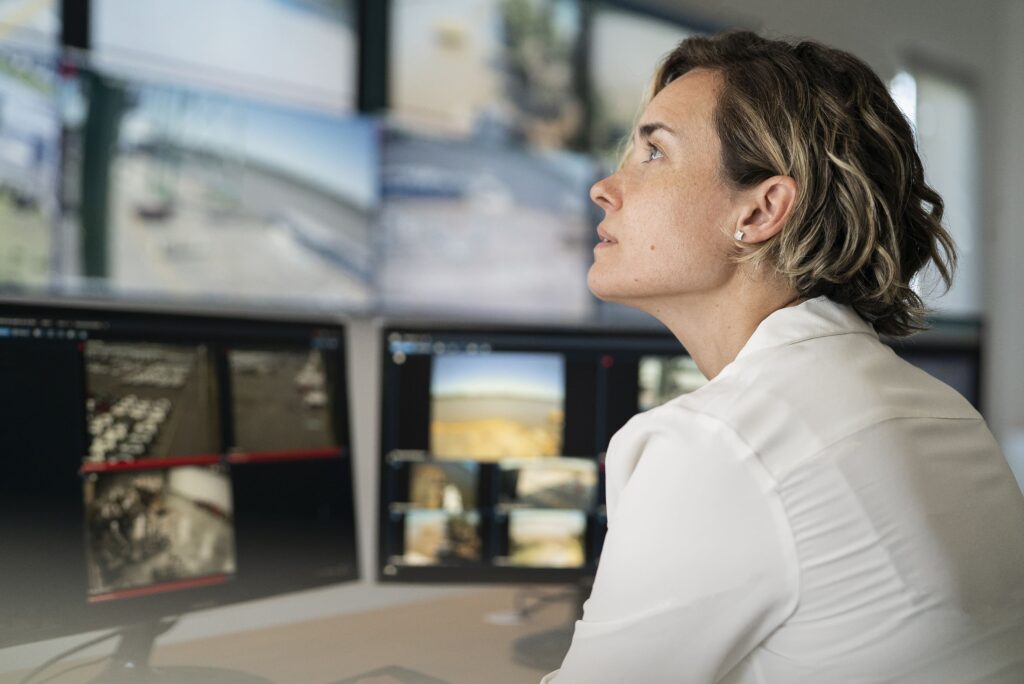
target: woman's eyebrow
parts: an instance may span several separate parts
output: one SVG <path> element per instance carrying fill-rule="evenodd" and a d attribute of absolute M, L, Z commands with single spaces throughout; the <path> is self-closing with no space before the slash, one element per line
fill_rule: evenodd
<path fill-rule="evenodd" d="M 638 126 L 637 133 L 640 138 L 647 139 L 651 137 L 657 130 L 662 130 L 674 136 L 675 132 L 672 128 L 665 124 L 660 122 L 651 122 Z"/>

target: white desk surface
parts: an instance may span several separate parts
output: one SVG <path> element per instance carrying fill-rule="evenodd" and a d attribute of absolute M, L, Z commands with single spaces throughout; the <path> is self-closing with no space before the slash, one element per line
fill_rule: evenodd
<path fill-rule="evenodd" d="M 253 630 L 240 626 L 236 633 L 163 645 L 158 642 L 150 663 L 156 667 L 177 665 L 224 668 L 258 676 L 277 684 L 536 684 L 545 672 L 513 661 L 513 646 L 517 639 L 571 624 L 574 608 L 569 602 L 556 602 L 541 608 L 522 623 L 501 625 L 487 619 L 487 614 L 512 612 L 517 587 L 487 588 L 464 595 Z M 72 659 L 54 665 L 32 680 L 60 684 L 84 683 L 99 675 L 106 662 L 79 668 L 51 680 L 46 678 L 84 661 Z M 16 684 L 27 671 L 0 674 L 0 684 Z M 541 588 L 543 592 L 558 592 L 558 587 Z"/>

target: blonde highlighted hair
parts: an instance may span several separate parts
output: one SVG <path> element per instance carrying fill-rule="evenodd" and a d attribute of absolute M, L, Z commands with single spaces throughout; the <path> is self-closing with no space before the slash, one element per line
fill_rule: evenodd
<path fill-rule="evenodd" d="M 795 43 L 766 39 L 744 30 L 708 37 L 688 37 L 660 63 L 648 94 L 651 98 L 675 79 L 695 68 L 713 69 L 723 77 L 713 122 L 721 141 L 723 177 L 737 188 L 749 187 L 778 174 L 794 178 L 798 188 L 798 197 L 784 229 L 764 243 L 743 246 L 736 260 L 775 270 L 804 297 L 824 296 L 853 308 L 882 334 L 902 336 L 925 328 L 926 307 L 911 286 L 912 277 L 931 263 L 949 289 L 956 264 L 956 248 L 942 222 L 943 202 L 937 191 L 926 185 L 912 130 L 878 76 L 865 63 L 850 54 L 809 41 Z"/>

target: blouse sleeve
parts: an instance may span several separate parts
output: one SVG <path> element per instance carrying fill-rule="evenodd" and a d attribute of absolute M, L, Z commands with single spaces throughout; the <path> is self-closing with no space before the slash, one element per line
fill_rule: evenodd
<path fill-rule="evenodd" d="M 792 536 L 772 479 L 733 431 L 717 420 L 673 404 L 637 416 L 612 439 L 607 458 L 609 525 L 594 586 L 561 669 L 546 676 L 541 684 L 572 684 L 690 682 L 699 684 L 719 681 L 794 611 L 798 593 L 797 565 Z"/>

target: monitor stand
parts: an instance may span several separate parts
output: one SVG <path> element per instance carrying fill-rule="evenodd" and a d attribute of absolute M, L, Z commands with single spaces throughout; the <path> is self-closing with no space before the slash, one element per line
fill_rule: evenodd
<path fill-rule="evenodd" d="M 185 666 L 150 667 L 149 660 L 156 638 L 174 626 L 175 620 L 147 622 L 126 627 L 122 630 L 120 642 L 105 671 L 92 680 L 92 684 L 272 684 L 268 679 L 238 671 L 216 668 Z"/>
<path fill-rule="evenodd" d="M 567 592 L 565 599 L 573 603 L 574 609 L 571 618 L 567 624 L 557 628 L 518 638 L 513 645 L 513 660 L 522 665 L 546 672 L 550 672 L 559 668 L 570 647 L 576 620 L 582 618 L 584 603 L 591 593 L 593 578 L 585 578 L 573 587 L 574 591 Z"/>

